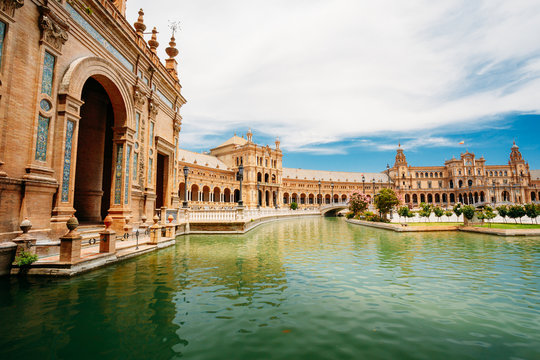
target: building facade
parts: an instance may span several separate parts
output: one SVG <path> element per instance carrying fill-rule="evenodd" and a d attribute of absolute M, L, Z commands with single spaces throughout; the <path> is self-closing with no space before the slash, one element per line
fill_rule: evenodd
<path fill-rule="evenodd" d="M 130 25 L 125 18 L 126 0 L 25 0 L 0 0 L 0 239 L 11 239 L 19 229 L 20 222 L 28 216 L 33 225 L 32 231 L 39 237 L 54 238 L 65 232 L 65 223 L 74 213 L 81 222 L 101 222 L 105 216 L 112 215 L 115 229 L 121 229 L 127 217 L 137 222 L 143 215 L 151 217 L 155 208 L 178 206 L 178 184 L 174 183 L 178 139 L 181 123 L 180 108 L 186 101 L 182 95 L 177 70 L 177 51 L 173 35 L 165 51 L 169 56 L 164 65 L 159 61 L 157 31 L 153 29 L 150 35 L 145 35 L 144 13 L 140 10 L 138 21 Z"/>

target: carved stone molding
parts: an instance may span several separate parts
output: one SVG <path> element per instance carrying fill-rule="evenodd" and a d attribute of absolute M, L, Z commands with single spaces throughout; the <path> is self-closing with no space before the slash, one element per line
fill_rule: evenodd
<path fill-rule="evenodd" d="M 55 15 L 51 11 L 51 9 L 45 6 L 40 6 L 39 27 L 41 31 L 41 41 L 46 43 L 56 50 L 60 52 L 63 46 L 68 39 L 68 34 L 69 26 Z"/>
<path fill-rule="evenodd" d="M 149 114 L 151 118 L 155 118 L 156 117 L 159 110 L 159 103 L 157 102 L 152 98 L 151 98 L 148 100 Z"/>
<path fill-rule="evenodd" d="M 15 11 L 23 6 L 24 6 L 24 0 L 0 0 L 0 10 L 9 16 L 12 17 L 15 15 Z"/>
<path fill-rule="evenodd" d="M 141 89 L 138 85 L 134 85 L 134 92 L 133 94 L 135 106 L 139 107 L 140 108 L 143 106 L 146 100 L 146 95 Z"/>
<path fill-rule="evenodd" d="M 182 121 L 182 117 L 180 115 L 176 114 L 175 115 L 175 116 L 173 124 L 173 128 L 175 135 L 179 135 L 178 134 L 181 130 Z"/>

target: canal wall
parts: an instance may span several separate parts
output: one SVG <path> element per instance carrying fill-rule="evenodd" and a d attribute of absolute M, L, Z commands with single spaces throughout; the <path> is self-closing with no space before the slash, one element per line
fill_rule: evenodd
<path fill-rule="evenodd" d="M 353 224 L 366 226 L 380 229 L 389 230 L 397 232 L 429 232 L 452 231 L 457 231 L 460 226 L 454 225 L 449 225 L 427 226 L 407 226 L 403 224 L 386 223 L 365 221 L 361 220 L 351 219 L 346 219 L 347 222 Z"/>

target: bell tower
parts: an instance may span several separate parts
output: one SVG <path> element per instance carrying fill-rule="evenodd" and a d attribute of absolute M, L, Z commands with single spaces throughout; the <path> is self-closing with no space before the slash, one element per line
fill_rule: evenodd
<path fill-rule="evenodd" d="M 395 162 L 394 166 L 396 169 L 401 166 L 407 166 L 407 162 L 406 157 L 404 154 L 403 149 L 402 150 L 400 143 L 398 146 L 397 153 L 395 158 Z"/>

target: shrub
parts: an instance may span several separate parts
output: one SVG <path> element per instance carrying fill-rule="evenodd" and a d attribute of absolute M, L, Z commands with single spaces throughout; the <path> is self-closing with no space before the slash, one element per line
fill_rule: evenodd
<path fill-rule="evenodd" d="M 299 205 L 295 202 L 292 202 L 290 205 L 290 209 L 293 210 L 297 210 L 298 206 Z"/>
<path fill-rule="evenodd" d="M 354 214 L 358 214 L 366 210 L 369 204 L 369 201 L 366 195 L 355 193 L 350 197 L 349 202 L 349 210 Z"/>
<path fill-rule="evenodd" d="M 38 260 L 38 256 L 34 254 L 32 254 L 23 250 L 15 259 L 15 263 L 19 266 L 22 267 L 31 265 L 33 263 Z"/>
<path fill-rule="evenodd" d="M 459 222 L 459 217 L 461 216 L 462 212 L 462 207 L 461 203 L 458 203 L 453 206 L 453 211 L 456 215 Z"/>
<path fill-rule="evenodd" d="M 528 217 L 535 220 L 536 224 L 537 222 L 536 218 L 540 215 L 540 213 L 537 211 L 540 210 L 540 207 L 536 206 L 537 205 L 530 203 L 532 204 L 525 204 L 524 207 L 525 212 Z"/>
<path fill-rule="evenodd" d="M 495 218 L 496 217 L 496 213 L 494 212 L 492 207 L 488 205 L 487 204 L 484 208 L 484 218 L 488 221 L 490 228 L 491 226 L 491 220 Z"/>
<path fill-rule="evenodd" d="M 448 217 L 448 221 L 450 218 L 454 213 L 450 210 L 446 210 L 445 212 L 445 216 Z"/>
<path fill-rule="evenodd" d="M 431 214 L 432 210 L 432 209 L 431 205 L 425 203 L 421 203 L 420 206 L 421 210 L 418 213 L 420 217 L 426 217 L 426 222 Z"/>
<path fill-rule="evenodd" d="M 461 208 L 463 214 L 466 219 L 471 220 L 474 218 L 475 212 L 475 207 L 471 205 L 466 205 Z"/>
<path fill-rule="evenodd" d="M 354 213 L 351 211 L 350 211 L 346 213 L 345 216 L 347 219 L 350 219 L 354 217 Z"/>
<path fill-rule="evenodd" d="M 399 218 L 403 217 L 407 218 L 409 217 L 408 215 L 410 211 L 411 210 L 407 207 L 409 206 L 401 206 L 397 211 L 398 215 L 401 217 Z"/>

